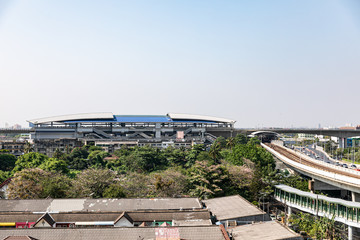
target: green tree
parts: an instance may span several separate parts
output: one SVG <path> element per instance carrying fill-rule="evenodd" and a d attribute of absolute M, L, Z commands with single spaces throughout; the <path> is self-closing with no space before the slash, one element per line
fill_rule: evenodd
<path fill-rule="evenodd" d="M 162 151 L 164 158 L 168 161 L 170 166 L 185 166 L 186 162 L 186 152 L 184 148 L 181 149 L 173 147 L 168 147 Z"/>
<path fill-rule="evenodd" d="M 104 151 L 98 150 L 93 150 L 95 151 L 91 151 L 88 157 L 89 163 L 88 161 L 89 166 L 101 167 L 105 166 L 104 158 L 110 155 L 108 153 Z"/>
<path fill-rule="evenodd" d="M 16 157 L 10 154 L 2 153 L 0 153 L 0 170 L 5 171 L 9 171 L 13 169 L 15 165 L 16 159 Z"/>
<path fill-rule="evenodd" d="M 63 173 L 67 173 L 69 172 L 68 165 L 64 160 L 60 160 L 55 158 L 48 158 L 45 162 L 40 165 L 39 168 L 47 171 Z"/>
<path fill-rule="evenodd" d="M 56 148 L 55 153 L 54 151 L 53 157 L 57 159 L 65 159 L 65 154 L 60 151 L 59 148 Z"/>
<path fill-rule="evenodd" d="M 71 188 L 71 180 L 67 177 L 64 175 L 57 173 L 51 173 L 51 176 L 49 177 L 44 178 L 44 179 L 41 184 L 42 184 L 43 190 L 42 194 L 39 195 L 39 197 L 44 198 L 50 197 L 53 198 L 64 198 L 68 197 L 69 191 Z"/>
<path fill-rule="evenodd" d="M 212 145 L 216 145 L 218 144 L 220 148 L 225 148 L 227 144 L 227 142 L 225 138 L 221 136 L 219 137 L 217 137 L 215 141 Z"/>
<path fill-rule="evenodd" d="M 214 145 L 213 143 L 210 149 L 209 154 L 215 163 L 219 163 L 221 155 L 221 143 L 216 143 L 215 141 Z"/>
<path fill-rule="evenodd" d="M 158 197 L 173 197 L 180 196 L 186 194 L 187 189 L 188 185 L 188 179 L 186 175 L 182 173 L 181 169 L 180 169 L 171 168 L 161 172 L 157 172 L 151 175 L 151 180 L 150 182 L 155 186 L 155 190 L 154 194 Z"/>
<path fill-rule="evenodd" d="M 24 169 L 16 173 L 15 174 L 10 183 L 7 190 L 9 199 L 19 198 L 20 199 L 33 199 L 40 198 L 43 194 L 44 189 L 42 184 L 44 180 L 50 177 L 51 173 L 45 171 L 37 168 L 33 169 Z"/>
<path fill-rule="evenodd" d="M 26 154 L 34 151 L 33 145 L 29 142 L 26 142 L 24 148 L 24 153 Z"/>
<path fill-rule="evenodd" d="M 17 161 L 15 162 L 15 166 L 13 170 L 13 172 L 21 171 L 22 169 L 29 168 L 35 168 L 39 166 L 47 160 L 48 158 L 46 155 L 38 153 L 32 152 L 25 154 L 18 157 Z"/>
<path fill-rule="evenodd" d="M 202 161 L 204 162 L 196 161 L 195 165 L 190 169 L 189 168 L 190 194 L 193 196 L 198 197 L 201 199 L 206 199 L 222 195 L 224 192 L 224 186 L 229 183 L 228 174 L 225 167 L 220 165 L 212 165 L 208 162 Z"/>
<path fill-rule="evenodd" d="M 226 147 L 230 149 L 231 149 L 235 146 L 236 142 L 235 143 L 235 138 L 231 137 L 230 137 L 226 139 Z"/>
<path fill-rule="evenodd" d="M 111 185 L 115 183 L 116 173 L 113 171 L 106 169 L 97 169 L 89 168 L 79 173 L 75 179 L 73 179 L 72 184 L 73 186 L 71 194 L 74 197 L 86 197 L 99 198 L 103 197 L 104 191 Z"/>
<path fill-rule="evenodd" d="M 247 136 L 246 136 L 243 134 L 239 134 L 235 136 L 234 140 L 235 144 L 239 145 L 240 144 L 247 144 L 248 140 Z"/>
<path fill-rule="evenodd" d="M 111 185 L 104 190 L 103 195 L 104 198 L 125 198 L 126 196 L 124 188 L 119 184 L 115 184 L 115 183 Z"/>
<path fill-rule="evenodd" d="M 7 171 L 4 171 L 0 170 L 0 183 L 4 182 L 5 180 L 11 177 L 11 172 Z"/>
<path fill-rule="evenodd" d="M 103 151 L 102 147 L 98 146 L 91 146 L 88 148 L 88 152 L 90 152 L 90 153 L 94 151 Z"/>
<path fill-rule="evenodd" d="M 205 151 L 205 146 L 202 144 L 195 144 L 197 145 L 193 145 L 191 149 L 188 151 L 187 152 L 186 159 L 185 157 L 186 161 L 185 167 L 189 167 L 193 166 L 198 159 L 198 156 L 200 153 Z"/>
<path fill-rule="evenodd" d="M 120 182 L 121 186 L 124 188 L 126 196 L 130 198 L 136 198 L 155 197 L 154 193 L 155 189 L 153 184 L 149 184 L 151 181 L 151 177 L 142 173 L 133 172 L 129 172 L 125 177 L 124 175 Z"/>

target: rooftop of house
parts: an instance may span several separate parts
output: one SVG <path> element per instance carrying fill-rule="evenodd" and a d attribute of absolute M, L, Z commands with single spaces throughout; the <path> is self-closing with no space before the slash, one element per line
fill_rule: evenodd
<path fill-rule="evenodd" d="M 238 195 L 233 196 L 222 197 L 205 200 L 203 201 L 207 207 L 216 217 L 219 221 L 226 220 L 234 219 L 247 216 L 263 215 L 267 213 L 265 213 L 243 198 Z"/>
<path fill-rule="evenodd" d="M 260 239 L 263 240 L 277 240 L 281 239 L 292 240 L 299 240 L 303 238 L 298 234 L 283 226 L 279 223 L 275 221 L 267 221 L 265 222 L 261 222 L 253 224 L 243 225 L 235 227 L 228 231 L 232 234 L 234 240 L 256 240 Z"/>
<path fill-rule="evenodd" d="M 165 210 L 163 211 L 142 211 L 120 212 L 89 212 L 55 213 L 48 213 L 52 218 L 56 222 L 72 222 L 95 221 L 115 221 L 123 215 L 125 215 L 133 221 L 131 222 L 142 222 L 165 221 L 170 221 L 174 220 L 178 222 L 178 225 L 193 225 L 198 222 L 201 225 L 211 225 L 210 218 L 210 214 L 207 210 L 189 211 L 181 211 Z M 0 213 L 0 222 L 36 222 L 44 215 L 41 213 L 15 212 L 17 213 L 2 212 L 4 213 Z"/>
<path fill-rule="evenodd" d="M 197 198 L 149 198 L 145 199 L 138 198 L 134 199 L 45 199 L 23 200 L 0 200 L 0 212 L 63 212 L 86 211 L 84 212 L 111 211 L 120 212 L 125 211 L 148 210 L 173 210 L 198 209 L 202 209 L 202 206 L 200 202 Z"/>
<path fill-rule="evenodd" d="M 10 183 L 12 178 L 8 178 L 0 184 L 0 188 L 2 188 Z"/>
<path fill-rule="evenodd" d="M 120 240 L 127 240 L 132 239 L 136 240 L 163 239 L 168 239 L 172 237 L 175 239 L 184 239 L 201 240 L 205 239 L 210 240 L 223 240 L 225 239 L 221 231 L 219 226 L 198 226 L 194 227 L 154 227 L 132 228 L 96 228 L 98 229 L 90 228 L 61 228 L 43 229 L 39 228 L 21 229 L 5 229 L 0 231 L 0 239 L 5 239 L 10 236 L 28 236 L 40 240 L 63 240 L 61 239 L 74 240 L 82 239 L 91 240 L 111 240 L 115 239 Z"/>
<path fill-rule="evenodd" d="M 5 240 L 38 240 L 29 236 L 9 236 L 4 239 Z"/>

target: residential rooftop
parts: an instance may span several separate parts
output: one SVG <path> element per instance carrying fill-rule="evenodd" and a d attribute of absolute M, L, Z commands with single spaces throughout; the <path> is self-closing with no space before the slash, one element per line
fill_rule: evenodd
<path fill-rule="evenodd" d="M 135 222 L 141 222 L 164 221 L 171 221 L 175 220 L 178 226 L 184 224 L 189 225 L 193 225 L 197 223 L 204 225 L 211 225 L 210 214 L 207 209 L 192 211 L 194 210 L 173 210 L 151 211 L 130 211 L 125 213 Z M 56 222 L 74 222 L 97 221 L 114 221 L 125 212 L 72 212 L 70 213 L 48 213 L 54 220 Z M 0 212 L 0 222 L 36 222 L 44 214 L 42 213 L 16 212 L 14 213 L 4 212 Z"/>
<path fill-rule="evenodd" d="M 210 240 L 224 240 L 225 238 L 219 226 L 198 226 L 194 227 L 157 227 L 121 228 L 96 228 L 98 229 L 91 228 L 64 228 L 41 229 L 42 228 L 18 229 L 14 230 L 6 229 L 0 231 L 0 239 L 5 239 L 10 236 L 26 236 L 41 240 L 76 240 L 80 239 L 93 240 L 144 240 L 167 239 L 172 239 Z"/>
<path fill-rule="evenodd" d="M 260 240 L 258 239 L 265 240 L 299 240 L 303 238 L 300 235 L 287 228 L 283 226 L 279 223 L 275 221 L 268 221 L 266 222 L 262 222 L 251 224 L 238 226 L 228 230 L 232 235 L 234 240 Z"/>
<path fill-rule="evenodd" d="M 198 198 L 150 198 L 120 199 L 87 199 L 41 199 L 19 200 L 0 200 L 0 212 L 72 212 L 77 211 L 94 212 L 98 211 L 107 212 L 115 211 L 116 212 L 143 210 L 159 210 L 202 209 L 202 206 Z"/>
<path fill-rule="evenodd" d="M 207 207 L 212 213 L 214 215 L 216 215 L 217 220 L 221 221 L 226 220 L 237 219 L 245 217 L 253 216 L 266 215 L 266 213 L 262 211 L 246 200 L 238 195 L 233 196 L 221 197 L 212 199 L 204 200 L 203 201 Z"/>

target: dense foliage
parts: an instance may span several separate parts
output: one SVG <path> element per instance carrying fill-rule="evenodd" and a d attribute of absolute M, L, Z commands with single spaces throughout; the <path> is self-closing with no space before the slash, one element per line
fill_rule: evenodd
<path fill-rule="evenodd" d="M 23 199 L 32 198 L 90 197 L 94 198 L 145 197 L 161 197 L 192 196 L 203 198 L 239 194 L 251 201 L 258 201 L 260 194 L 263 198 L 272 194 L 272 185 L 279 183 L 285 183 L 302 188 L 306 185 L 298 177 L 290 177 L 285 174 L 276 172 L 274 158 L 259 145 L 259 140 L 255 138 L 249 139 L 243 135 L 238 135 L 234 138 L 225 139 L 220 137 L 207 149 L 202 145 L 195 145 L 190 149 L 169 147 L 165 149 L 152 148 L 148 146 L 142 147 L 124 147 L 115 151 L 112 155 L 104 151 L 100 147 L 88 145 L 63 152 L 56 150 L 54 156 L 50 158 L 42 154 L 31 152 L 24 154 L 16 159 L 7 153 L 0 154 L 1 167 L 0 172 L 0 180 L 4 180 L 9 177 L 13 177 L 9 190 L 9 198 L 19 198 Z"/>
<path fill-rule="evenodd" d="M 332 239 L 336 240 L 345 239 L 340 228 L 336 224 L 334 218 L 330 219 L 325 217 L 320 217 L 316 218 L 316 217 L 309 214 L 301 212 L 297 214 L 292 214 L 290 220 L 289 220 L 293 228 L 298 232 L 306 232 L 308 236 L 314 239 Z"/>

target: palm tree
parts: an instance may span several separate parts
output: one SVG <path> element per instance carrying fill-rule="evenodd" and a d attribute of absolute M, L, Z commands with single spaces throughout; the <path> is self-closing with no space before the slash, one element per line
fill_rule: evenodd
<path fill-rule="evenodd" d="M 210 149 L 209 154 L 216 163 L 217 163 L 219 159 L 221 156 L 220 152 L 221 150 L 221 146 L 219 142 L 218 142 L 214 144 L 213 144 Z"/>
<path fill-rule="evenodd" d="M 31 145 L 30 142 L 27 141 L 25 144 L 24 148 L 24 152 L 25 154 L 28 153 L 35 151 L 34 150 L 32 143 Z"/>
<path fill-rule="evenodd" d="M 235 143 L 235 139 L 233 137 L 229 137 L 228 139 L 227 137 L 227 141 L 226 146 L 230 149 L 232 149 L 234 147 Z"/>

